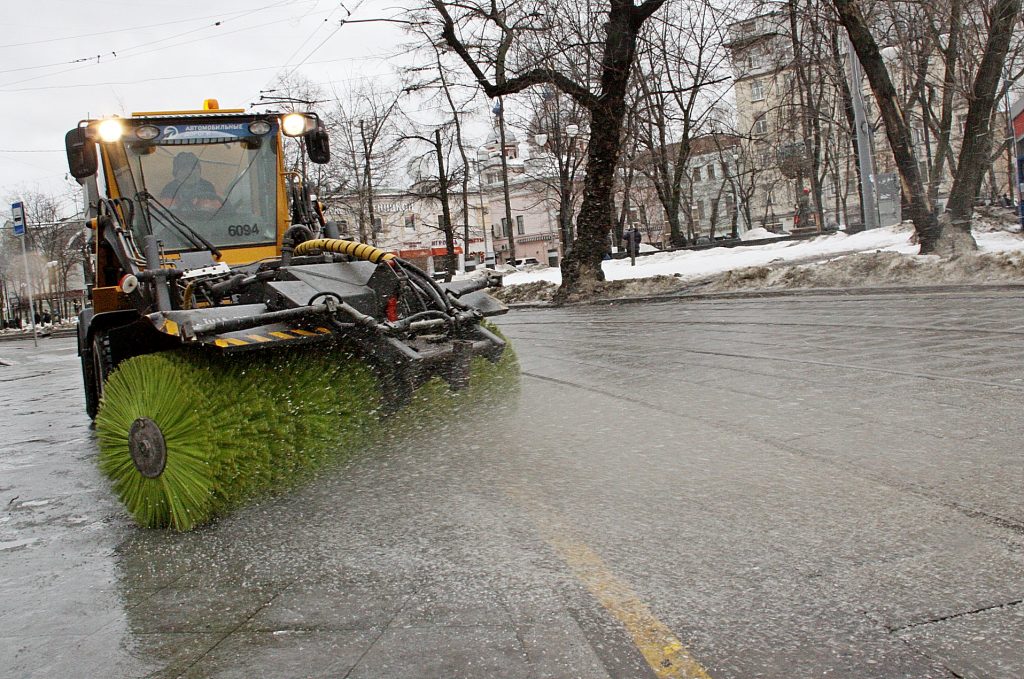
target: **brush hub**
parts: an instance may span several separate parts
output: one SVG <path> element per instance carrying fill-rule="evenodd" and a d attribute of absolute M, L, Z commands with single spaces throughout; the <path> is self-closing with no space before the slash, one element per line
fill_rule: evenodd
<path fill-rule="evenodd" d="M 129 451 L 135 466 L 142 475 L 147 478 L 157 478 L 162 474 L 166 465 L 166 445 L 162 432 L 157 424 L 151 419 L 144 417 L 139 417 L 132 423 L 129 434 Z"/>

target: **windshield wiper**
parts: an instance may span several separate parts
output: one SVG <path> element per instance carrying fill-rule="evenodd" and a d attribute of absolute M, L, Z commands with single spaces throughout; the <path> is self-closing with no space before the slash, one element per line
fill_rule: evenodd
<path fill-rule="evenodd" d="M 221 259 L 221 252 L 216 246 L 195 229 L 183 221 L 148 191 L 144 190 L 137 194 L 139 201 L 145 204 L 151 217 L 167 228 L 173 229 L 197 248 L 209 250 L 217 260 Z"/>

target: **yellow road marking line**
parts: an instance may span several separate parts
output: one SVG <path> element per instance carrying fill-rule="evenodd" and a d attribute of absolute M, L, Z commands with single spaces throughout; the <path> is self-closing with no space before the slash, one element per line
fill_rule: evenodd
<path fill-rule="evenodd" d="M 247 337 L 259 343 L 272 342 L 273 340 L 264 336 L 255 334 L 248 334 Z"/>
<path fill-rule="evenodd" d="M 637 648 L 660 679 L 711 679 L 706 669 L 691 656 L 684 645 L 665 624 L 661 622 L 630 588 L 613 574 L 596 553 L 585 544 L 562 535 L 545 531 L 545 539 L 555 549 L 570 568 L 577 579 L 585 585 L 607 611 L 623 625 Z"/>
<path fill-rule="evenodd" d="M 269 333 L 271 336 L 276 337 L 280 339 L 295 339 L 295 336 L 282 331 L 276 331 Z"/>
<path fill-rule="evenodd" d="M 548 507 L 538 508 L 520 489 L 510 489 L 509 493 L 528 513 L 544 539 L 558 554 L 575 576 L 611 615 L 623 625 L 636 647 L 659 679 L 711 679 L 710 674 L 689 652 L 683 643 L 662 623 L 625 582 L 621 581 L 589 546 L 572 536 L 572 532 Z"/>
<path fill-rule="evenodd" d="M 299 335 L 304 336 L 316 336 L 316 333 L 311 332 L 303 329 L 293 329 L 289 332 Z"/>
<path fill-rule="evenodd" d="M 319 327 L 315 328 L 316 331 L 322 334 L 329 334 L 332 332 L 328 329 L 323 327 Z"/>

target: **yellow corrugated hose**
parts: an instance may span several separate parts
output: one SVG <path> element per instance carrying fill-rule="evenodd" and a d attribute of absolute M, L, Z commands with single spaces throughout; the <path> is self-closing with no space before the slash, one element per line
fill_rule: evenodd
<path fill-rule="evenodd" d="M 323 250 L 352 256 L 358 259 L 376 263 L 396 258 L 395 254 L 366 244 L 340 239 L 315 239 L 303 242 L 295 247 L 294 255 L 305 255 L 314 250 Z"/>

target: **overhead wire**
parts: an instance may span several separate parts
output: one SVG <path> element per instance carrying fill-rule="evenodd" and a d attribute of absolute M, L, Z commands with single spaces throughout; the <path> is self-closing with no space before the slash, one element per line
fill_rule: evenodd
<path fill-rule="evenodd" d="M 224 75 L 232 75 L 270 70 L 277 70 L 283 68 L 286 64 L 274 65 L 250 68 L 169 76 L 152 77 L 135 80 L 80 83 L 4 89 L 0 89 L 0 92 L 9 93 L 60 89 L 90 88 L 144 84 L 160 81 L 210 77 Z M 358 60 L 386 60 L 384 56 L 376 57 L 348 57 L 310 62 L 306 65 L 317 65 Z M 358 80 L 370 80 L 383 77 L 388 74 L 370 74 L 343 79 L 337 79 L 312 84 L 326 84 L 330 82 L 346 82 Z"/>
<path fill-rule="evenodd" d="M 6 88 L 15 85 L 98 65 L 104 55 L 111 55 L 119 61 L 151 53 L 195 43 L 210 39 L 219 38 L 238 33 L 280 23 L 282 19 L 275 19 L 267 22 L 241 27 L 231 31 L 218 31 L 214 34 L 149 49 L 141 49 L 152 46 L 156 43 L 163 42 L 211 28 L 219 27 L 224 21 L 184 32 L 155 41 L 152 41 L 91 57 L 86 57 L 64 62 L 58 62 L 44 66 L 19 68 L 1 72 L 10 72 L 36 68 L 47 68 L 62 65 L 73 64 L 71 68 L 0 84 L 0 88 Z M 304 16 L 315 16 L 319 13 Z M 109 58 L 106 63 L 113 61 Z"/>
<path fill-rule="evenodd" d="M 257 12 L 266 9 L 287 4 L 292 4 L 303 0 L 282 0 L 261 7 L 244 9 L 231 12 L 208 15 L 186 19 L 180 19 L 169 21 L 163 21 L 159 23 L 127 27 L 68 36 L 57 37 L 16 43 L 0 44 L 0 49 L 28 46 L 70 40 L 75 40 L 89 37 L 134 31 L 186 23 L 220 17 Z"/>
<path fill-rule="evenodd" d="M 286 80 L 300 67 L 304 64 L 329 40 L 341 29 L 356 10 L 363 4 L 363 0 L 358 0 L 352 10 L 349 10 L 341 0 L 338 0 L 339 7 L 346 12 L 346 16 L 338 22 L 337 27 L 332 31 L 319 43 L 300 61 L 296 64 L 285 74 L 278 79 L 280 80 Z M 313 36 L 311 34 L 289 58 L 289 62 Z M 261 92 L 269 86 L 273 79 L 271 79 L 261 88 Z M 260 94 L 258 93 L 249 98 L 254 100 Z M 320 26 L 318 26 L 314 34 L 319 30 Z"/>

